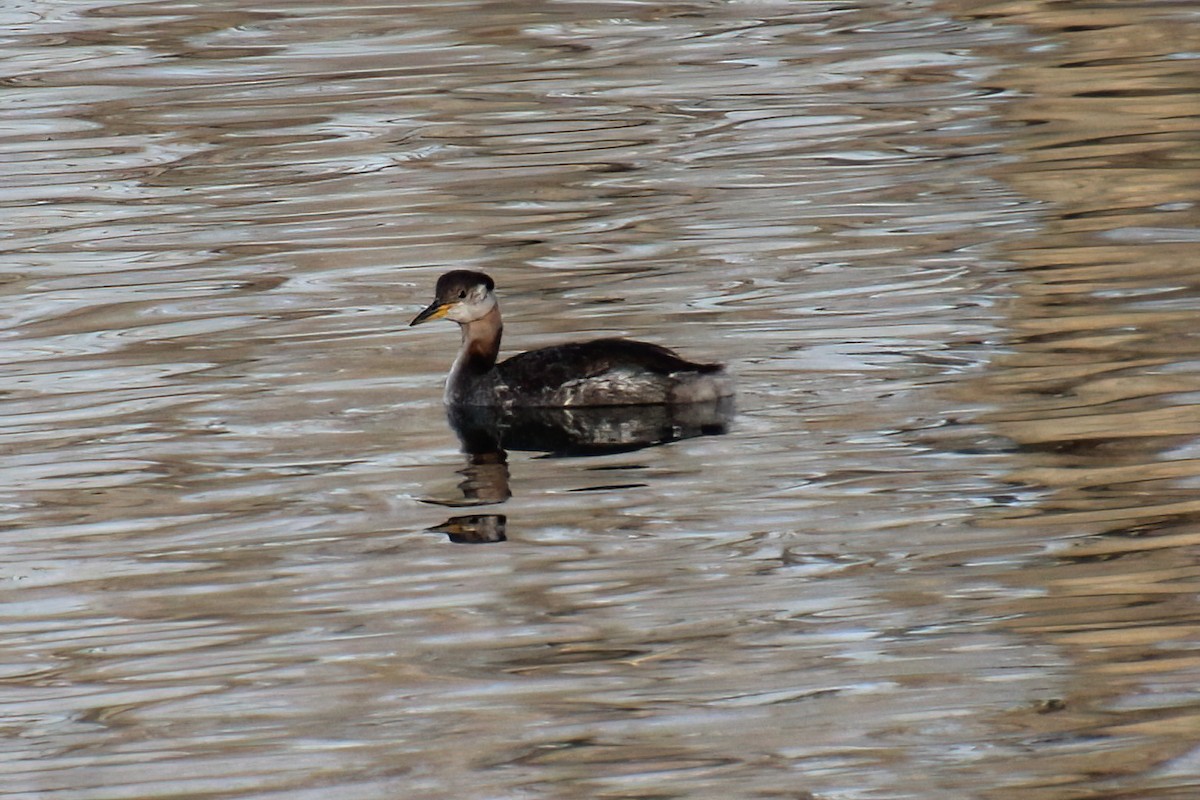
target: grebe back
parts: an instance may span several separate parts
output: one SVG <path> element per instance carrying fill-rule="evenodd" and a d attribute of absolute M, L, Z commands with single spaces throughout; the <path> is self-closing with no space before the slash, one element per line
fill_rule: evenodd
<path fill-rule="evenodd" d="M 443 274 L 437 281 L 434 301 L 411 321 L 411 325 L 445 317 L 461 325 L 463 343 L 447 378 L 444 400 L 448 405 L 549 407 L 680 404 L 718 400 L 733 395 L 733 384 L 722 365 L 691 362 L 660 345 L 617 338 L 606 338 L 543 348 L 522 353 L 497 363 L 503 328 L 493 280 L 482 272 L 456 270 Z"/>

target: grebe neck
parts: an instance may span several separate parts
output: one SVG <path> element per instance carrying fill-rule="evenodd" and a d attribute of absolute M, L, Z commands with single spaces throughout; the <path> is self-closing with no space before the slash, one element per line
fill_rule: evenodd
<path fill-rule="evenodd" d="M 503 327 L 498 305 L 494 305 L 484 316 L 461 325 L 462 331 L 462 343 L 456 363 L 474 374 L 487 372 L 495 366 L 499 351 Z"/>
<path fill-rule="evenodd" d="M 447 380 L 444 399 L 448 403 L 458 402 L 476 381 L 493 370 L 497 361 L 503 329 L 499 308 L 494 305 L 483 317 L 459 324 L 462 331 L 462 343 Z"/>

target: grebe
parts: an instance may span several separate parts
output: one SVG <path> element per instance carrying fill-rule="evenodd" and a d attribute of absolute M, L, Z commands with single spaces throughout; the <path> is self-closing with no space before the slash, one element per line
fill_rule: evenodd
<path fill-rule="evenodd" d="M 503 327 L 492 278 L 482 272 L 455 270 L 443 274 L 437 281 L 434 301 L 411 321 L 410 326 L 445 317 L 461 325 L 462 345 L 445 384 L 444 402 L 450 406 L 549 407 L 681 404 L 712 401 L 733 395 L 733 384 L 721 365 L 694 363 L 659 345 L 616 338 L 601 339 L 536 349 L 497 363 Z"/>

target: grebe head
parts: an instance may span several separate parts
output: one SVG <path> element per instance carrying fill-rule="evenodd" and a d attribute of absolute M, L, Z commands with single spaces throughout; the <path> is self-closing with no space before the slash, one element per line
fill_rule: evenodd
<path fill-rule="evenodd" d="M 484 273 L 466 270 L 455 270 L 443 274 L 437 281 L 434 301 L 411 321 L 410 327 L 434 319 L 447 318 L 462 325 L 483 318 L 497 306 L 493 280 Z"/>

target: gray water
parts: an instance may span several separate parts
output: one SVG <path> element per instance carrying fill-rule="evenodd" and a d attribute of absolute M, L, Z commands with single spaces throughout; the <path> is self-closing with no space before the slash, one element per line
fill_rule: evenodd
<path fill-rule="evenodd" d="M 1192 4 L 929 2 L 259 4 L 249 0 L 201 3 L 29 2 L 0 11 L 0 291 L 0 391 L 0 798 L 118 798 L 915 798 L 1192 798 L 1200 791 L 1198 487 L 1200 480 L 1197 72 L 1198 12 Z M 485 459 L 465 454 L 439 400 L 458 334 L 448 322 L 405 328 L 447 268 L 485 269 L 499 283 L 507 353 L 593 335 L 629 335 L 730 365 L 740 390 L 727 432 L 579 457 L 514 448 Z M 456 544 L 475 519 L 494 535 L 502 514 L 504 542 Z"/>

